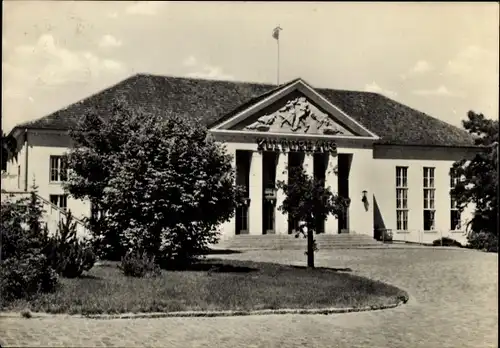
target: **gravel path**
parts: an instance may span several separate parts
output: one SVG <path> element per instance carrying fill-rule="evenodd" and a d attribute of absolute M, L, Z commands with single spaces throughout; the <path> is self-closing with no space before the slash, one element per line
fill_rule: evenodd
<path fill-rule="evenodd" d="M 411 249 L 384 249 L 320 251 L 317 255 L 317 266 L 323 266 L 352 269 L 353 273 L 384 281 L 408 290 L 411 298 L 408 304 L 391 310 L 331 315 L 283 315 L 216 318 L 177 318 L 122 320 L 95 320 L 66 317 L 54 317 L 39 319 L 5 318 L 0 320 L 0 342 L 2 347 L 21 346 L 66 346 L 94 347 L 101 346 L 131 347 L 144 346 L 167 347 L 330 347 L 420 347 L 425 348 L 498 347 L 498 255 L 465 250 L 447 250 L 428 248 Z M 304 265 L 305 257 L 301 251 L 254 251 L 240 254 L 225 255 L 224 258 L 289 263 Z"/>

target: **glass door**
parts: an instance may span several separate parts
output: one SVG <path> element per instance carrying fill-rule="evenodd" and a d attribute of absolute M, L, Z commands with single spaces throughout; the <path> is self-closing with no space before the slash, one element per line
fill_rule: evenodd
<path fill-rule="evenodd" d="M 239 206 L 236 211 L 236 234 L 247 234 L 249 233 L 248 224 L 248 206 L 244 205 L 243 206 Z"/>
<path fill-rule="evenodd" d="M 264 234 L 275 234 L 275 207 L 272 201 L 267 199 L 264 199 L 263 210 L 263 215 L 264 229 L 263 227 Z"/>

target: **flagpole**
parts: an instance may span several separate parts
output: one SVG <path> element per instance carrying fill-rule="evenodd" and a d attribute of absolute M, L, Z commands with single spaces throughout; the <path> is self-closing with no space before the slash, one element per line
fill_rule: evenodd
<path fill-rule="evenodd" d="M 280 61 L 280 51 L 279 38 L 278 36 L 277 43 L 277 84 L 279 87 L 279 81 L 280 65 L 279 67 Z"/>
<path fill-rule="evenodd" d="M 280 71 L 280 52 L 279 35 L 280 30 L 282 30 L 280 26 L 278 24 L 278 26 L 274 28 L 273 33 L 272 35 L 275 40 L 276 38 L 277 44 L 277 85 L 279 85 Z"/>

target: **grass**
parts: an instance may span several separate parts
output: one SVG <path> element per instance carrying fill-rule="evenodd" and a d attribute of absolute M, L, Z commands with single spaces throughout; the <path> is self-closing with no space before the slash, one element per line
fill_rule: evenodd
<path fill-rule="evenodd" d="M 304 268 L 257 262 L 216 260 L 202 261 L 189 270 L 179 271 L 163 271 L 161 276 L 154 278 L 132 278 L 123 276 L 115 263 L 108 262 L 95 267 L 82 277 L 75 279 L 61 279 L 61 285 L 56 292 L 41 295 L 34 299 L 14 302 L 6 310 L 19 310 L 27 308 L 34 312 L 81 314 L 159 312 L 210 310 L 247 310 L 293 308 L 320 308 L 335 307 L 339 308 L 354 307 L 377 306 L 395 303 L 406 296 L 405 292 L 393 286 L 346 273 L 350 269 L 340 270 L 321 268 L 311 270 Z"/>

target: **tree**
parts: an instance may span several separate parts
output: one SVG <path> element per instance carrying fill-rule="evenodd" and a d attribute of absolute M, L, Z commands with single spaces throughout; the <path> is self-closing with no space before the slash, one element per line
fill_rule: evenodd
<path fill-rule="evenodd" d="M 315 249 L 314 232 L 316 228 L 316 222 L 319 220 L 324 220 L 333 216 L 337 217 L 350 205 L 350 200 L 333 193 L 330 187 L 325 187 L 325 182 L 307 175 L 302 167 L 288 167 L 289 175 L 289 179 L 287 183 L 283 181 L 279 181 L 277 185 L 285 194 L 285 198 L 282 204 L 278 209 L 283 212 L 296 221 L 304 221 L 307 227 L 307 263 L 309 268 L 314 268 L 314 253 Z"/>
<path fill-rule="evenodd" d="M 100 230 L 95 232 L 101 240 L 114 243 L 115 250 L 121 257 L 129 250 L 145 252 L 159 260 L 166 260 L 184 263 L 207 248 L 208 244 L 217 242 L 217 226 L 231 218 L 242 195 L 241 189 L 234 185 L 234 175 L 231 156 L 225 153 L 223 146 L 210 139 L 207 129 L 194 120 L 169 114 L 165 115 L 130 107 L 123 103 L 117 103 L 112 109 L 109 119 L 105 122 L 94 112 L 89 112 L 71 133 L 75 145 L 68 154 L 67 161 L 70 171 L 66 188 L 76 198 L 86 198 L 98 206 L 102 213 Z"/>
<path fill-rule="evenodd" d="M 2 144 L 1 157 L 1 169 L 5 171 L 7 163 L 10 158 L 18 159 L 17 158 L 17 142 L 15 138 L 11 135 L 6 135 L 6 134 L 2 132 L 2 136 L 1 140 Z"/>
<path fill-rule="evenodd" d="M 463 160 L 455 162 L 451 170 L 451 174 L 462 178 L 451 191 L 451 195 L 457 202 L 458 209 L 462 211 L 468 204 L 473 203 L 475 207 L 472 219 L 468 223 L 468 241 L 471 247 L 491 251 L 498 251 L 498 180 L 498 135 L 499 127 L 498 120 L 485 119 L 484 115 L 469 111 L 467 120 L 462 121 L 464 128 L 476 138 L 475 144 L 483 147 L 482 151 L 476 155 L 471 161 Z"/>

